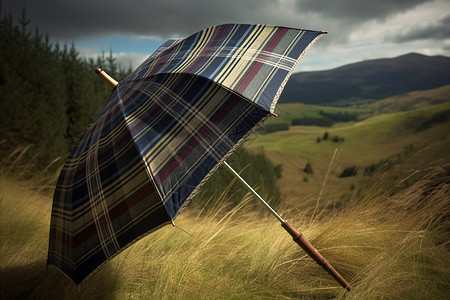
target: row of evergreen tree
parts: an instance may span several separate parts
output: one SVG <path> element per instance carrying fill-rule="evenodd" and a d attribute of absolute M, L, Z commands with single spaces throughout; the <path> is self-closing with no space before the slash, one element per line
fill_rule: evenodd
<path fill-rule="evenodd" d="M 130 71 L 122 68 L 115 60 L 111 52 L 107 55 L 103 54 L 96 59 L 85 59 L 80 57 L 73 44 L 61 46 L 57 43 L 50 43 L 48 35 L 42 35 L 38 29 L 30 30 L 25 12 L 19 20 L 13 20 L 11 14 L 3 15 L 0 10 L 1 17 L 0 25 L 0 155 L 3 157 L 21 146 L 31 146 L 28 155 L 33 157 L 33 164 L 41 168 L 57 157 L 66 157 L 96 113 L 111 93 L 111 89 L 98 78 L 94 71 L 95 67 L 100 67 L 117 79 L 124 78 Z"/>
<path fill-rule="evenodd" d="M 28 22 L 24 12 L 22 17 L 15 23 L 10 15 L 3 16 L 0 23 L 0 162 L 21 147 L 30 147 L 23 160 L 32 173 L 44 169 L 56 158 L 62 158 L 55 166 L 61 165 L 84 131 L 111 93 L 111 88 L 98 78 L 94 71 L 98 66 L 118 80 L 122 79 L 131 72 L 118 65 L 110 51 L 109 56 L 101 55 L 96 60 L 81 58 L 73 44 L 69 47 L 50 43 L 48 35 L 42 35 L 37 28 L 35 31 L 28 30 Z M 274 167 L 264 154 L 253 155 L 242 149 L 228 160 L 237 170 L 241 170 L 252 164 L 244 174 L 256 180 L 252 184 L 262 187 L 261 192 L 264 196 L 268 196 L 272 205 L 276 206 L 280 199 L 280 194 L 275 182 L 281 175 L 281 169 Z M 197 201 L 208 200 L 211 194 L 216 195 L 225 189 L 233 179 L 229 172 L 217 172 L 208 182 L 204 188 L 205 192 L 200 195 Z M 231 192 L 234 196 L 233 201 L 240 201 L 246 192 L 240 185 L 231 187 Z"/>

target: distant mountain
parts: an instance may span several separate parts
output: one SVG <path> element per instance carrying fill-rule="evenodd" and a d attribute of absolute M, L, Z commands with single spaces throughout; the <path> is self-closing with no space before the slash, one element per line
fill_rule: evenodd
<path fill-rule="evenodd" d="M 325 71 L 303 72 L 293 74 L 289 80 L 280 98 L 280 103 L 299 102 L 311 104 L 334 105 L 343 105 L 351 103 L 358 103 L 371 101 L 415 91 L 436 88 L 450 83 L 450 57 L 440 56 L 427 56 L 415 53 L 412 53 L 393 58 L 369 60 L 351 64 Z"/>

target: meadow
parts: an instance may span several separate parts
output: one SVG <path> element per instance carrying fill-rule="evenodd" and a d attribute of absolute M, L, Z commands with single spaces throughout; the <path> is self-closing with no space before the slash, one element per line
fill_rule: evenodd
<path fill-rule="evenodd" d="M 176 227 L 168 226 L 148 235 L 105 264 L 78 288 L 57 269 L 51 266 L 47 269 L 46 262 L 52 193 L 55 177 L 44 173 L 31 177 L 23 175 L 28 163 L 20 160 L 27 148 L 20 149 L 2 162 L 0 180 L 0 299 L 300 299 L 447 299 L 450 292 L 450 256 L 449 249 L 450 209 L 449 120 L 434 118 L 450 108 L 446 103 L 410 111 L 376 115 L 357 122 L 337 124 L 330 128 L 295 126 L 286 131 L 256 135 L 245 147 L 250 152 L 263 153 L 276 165 L 281 165 L 281 176 L 277 181 L 281 194 L 278 212 L 305 235 L 310 241 L 352 285 L 352 292 L 347 292 L 302 251 L 271 215 L 256 206 L 253 196 L 245 194 L 236 201 L 231 183 L 215 196 L 200 194 L 199 198 L 214 198 L 213 204 L 188 206 L 176 221 Z M 323 136 L 324 130 L 345 140 L 337 143 L 328 140 L 317 142 L 317 136 Z M 347 166 L 356 166 L 356 176 L 338 177 Z M 313 173 L 305 173 L 303 169 L 306 162 L 311 162 Z M 377 165 L 370 173 L 364 173 L 365 167 Z"/>
<path fill-rule="evenodd" d="M 450 152 L 448 151 L 450 143 L 449 127 L 450 113 L 450 103 L 446 102 L 435 105 L 428 105 L 414 110 L 377 114 L 357 122 L 338 123 L 331 127 L 305 126 L 291 126 L 288 130 L 254 136 L 247 144 L 247 149 L 253 153 L 263 152 L 276 165 L 281 167 L 283 176 L 277 183 L 285 200 L 298 207 L 306 208 L 315 204 L 320 193 L 320 198 L 327 198 L 325 202 L 342 202 L 361 193 L 381 166 L 388 168 L 401 164 L 403 172 L 402 177 L 413 176 L 406 181 L 405 185 L 413 182 L 415 177 L 409 173 L 450 162 Z M 289 111 L 290 119 L 305 111 L 317 112 L 315 106 L 300 104 L 281 104 L 281 111 Z M 353 176 L 341 176 L 344 169 L 354 168 Z M 303 171 L 308 162 L 312 168 L 312 173 Z M 322 139 L 326 133 L 330 137 L 326 140 Z M 269 122 L 280 122 L 275 117 Z M 360 109 L 363 113 L 366 109 Z"/>

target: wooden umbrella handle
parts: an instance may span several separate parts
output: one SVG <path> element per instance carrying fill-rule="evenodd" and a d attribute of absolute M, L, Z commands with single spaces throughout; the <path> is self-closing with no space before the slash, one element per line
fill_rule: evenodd
<path fill-rule="evenodd" d="M 297 231 L 292 225 L 285 221 L 281 224 L 284 229 L 292 236 L 294 241 L 312 258 L 323 268 L 338 282 L 346 289 L 350 292 L 351 288 L 347 281 L 334 269 L 331 265 L 312 245 L 303 235 L 303 234 Z"/>

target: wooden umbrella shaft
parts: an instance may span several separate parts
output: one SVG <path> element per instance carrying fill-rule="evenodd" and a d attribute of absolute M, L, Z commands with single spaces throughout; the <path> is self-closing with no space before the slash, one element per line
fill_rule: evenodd
<path fill-rule="evenodd" d="M 282 219 L 274 209 L 248 184 L 229 164 L 224 161 L 224 164 L 237 179 L 266 206 L 275 217 L 280 221 L 283 228 L 292 236 L 294 241 L 311 257 L 323 268 L 329 273 L 345 288 L 346 288 L 349 292 L 351 288 L 347 281 L 341 276 L 315 248 L 307 241 L 305 237 L 294 228 L 286 221 Z M 106 83 L 112 88 L 115 88 L 119 83 L 115 80 L 105 72 L 98 67 L 95 71 L 102 79 Z"/>
<path fill-rule="evenodd" d="M 228 163 L 224 162 L 224 164 L 230 171 L 251 193 L 266 206 L 275 217 L 281 222 L 281 226 L 292 236 L 294 241 L 318 264 L 323 268 L 343 287 L 349 291 L 351 288 L 347 281 L 334 269 L 331 265 L 304 236 L 303 234 L 299 232 L 290 224 L 286 221 L 282 219 L 270 205 L 236 172 Z"/>
<path fill-rule="evenodd" d="M 349 284 L 332 266 L 317 250 L 304 236 L 304 235 L 296 230 L 292 225 L 287 222 L 281 224 L 284 229 L 292 236 L 294 241 L 312 258 L 336 280 L 343 287 L 349 291 L 352 289 Z"/>

